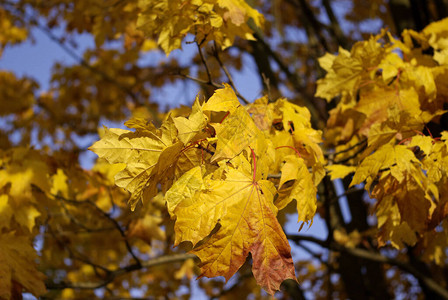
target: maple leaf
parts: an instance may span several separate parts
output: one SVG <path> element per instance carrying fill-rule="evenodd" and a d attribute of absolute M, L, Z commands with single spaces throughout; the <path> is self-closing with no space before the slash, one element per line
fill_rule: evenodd
<path fill-rule="evenodd" d="M 256 100 L 252 103 L 248 105 L 248 111 L 252 117 L 256 125 L 260 130 L 265 131 L 269 130 L 272 125 L 273 118 L 274 113 L 271 105 L 268 105 L 268 97 L 265 96 Z"/>
<path fill-rule="evenodd" d="M 182 39 L 189 33 L 195 34 L 198 41 L 214 41 L 223 48 L 231 46 L 236 36 L 248 39 L 254 39 L 250 27 L 246 24 L 249 19 L 253 20 L 254 24 L 259 27 L 263 24 L 264 17 L 243 0 L 199 0 L 183 2 L 169 1 L 140 0 L 139 5 L 141 12 L 138 17 L 137 22 L 137 26 L 148 36 L 159 35 L 158 42 L 167 55 L 172 51 L 181 47 Z"/>
<path fill-rule="evenodd" d="M 380 228 L 378 235 L 378 242 L 380 247 L 385 245 L 387 241 L 390 241 L 393 246 L 398 249 L 402 249 L 405 244 L 412 246 L 417 242 L 417 237 L 414 230 L 412 230 L 406 222 L 402 222 L 397 204 L 394 201 L 392 196 L 386 196 L 378 203 L 377 208 L 378 228 Z"/>
<path fill-rule="evenodd" d="M 286 182 L 293 180 L 295 182 L 289 187 L 290 191 L 287 196 L 279 197 L 275 204 L 279 210 L 286 207 L 294 198 L 297 202 L 298 222 L 303 222 L 301 225 L 299 230 L 308 222 L 310 227 L 317 208 L 317 198 L 316 200 L 317 189 L 314 184 L 313 179 L 303 159 L 298 157 L 295 155 L 290 155 L 283 158 L 285 163 L 281 169 L 281 177 L 279 185 L 279 189 L 280 191 Z"/>
<path fill-rule="evenodd" d="M 2 20 L 0 23 L 0 57 L 5 46 L 9 44 L 16 44 L 26 40 L 28 34 L 28 30 L 22 27 L 18 27 L 11 14 L 6 10 L 0 7 L 0 19 Z"/>
<path fill-rule="evenodd" d="M 11 217 L 19 224 L 31 232 L 35 225 L 35 221 L 36 217 L 40 216 L 41 212 L 36 208 L 37 202 L 33 194 L 33 186 L 44 192 L 49 192 L 50 188 L 48 172 L 48 167 L 43 157 L 36 151 L 23 148 L 16 148 L 10 153 L 11 159 L 8 164 L 4 165 L 0 172 L 0 189 L 4 189 L 5 187 L 9 187 L 8 192 L 5 199 L 8 203 L 9 208 L 5 212 L 10 209 L 15 212 Z"/>
<path fill-rule="evenodd" d="M 348 166 L 335 164 L 334 165 L 330 165 L 325 167 L 330 173 L 330 177 L 332 181 L 333 180 L 340 178 L 344 178 L 350 174 L 356 171 L 356 167 L 352 166 Z"/>
<path fill-rule="evenodd" d="M 9 194 L 14 197 L 31 196 L 32 184 L 38 187 L 43 191 L 47 192 L 51 189 L 48 180 L 48 168 L 46 164 L 42 159 L 42 157 L 37 152 L 23 148 L 16 148 L 12 153 L 12 159 L 10 164 L 5 168 L 0 170 L 0 188 L 2 188 L 9 183 L 11 186 Z"/>
<path fill-rule="evenodd" d="M 419 172 L 414 164 L 419 164 L 419 161 L 415 157 L 414 153 L 405 146 L 401 145 L 391 146 L 393 145 L 386 144 L 380 148 L 361 162 L 354 175 L 350 186 L 356 185 L 366 180 L 366 190 L 368 190 L 373 181 L 381 170 L 379 169 L 385 169 L 389 168 L 392 175 L 400 182 L 404 179 L 404 172 L 413 173 Z"/>
<path fill-rule="evenodd" d="M 324 79 L 318 80 L 317 90 L 315 96 L 324 98 L 329 102 L 338 94 L 345 90 L 351 90 L 355 88 L 355 86 L 359 84 L 361 74 L 363 70 L 361 64 L 357 61 L 350 59 L 350 53 L 340 47 L 338 56 L 334 58 L 332 67 Z M 325 65 L 328 65 L 330 56 L 325 62 Z"/>
<path fill-rule="evenodd" d="M 240 106 L 241 106 L 235 93 L 229 84 L 224 83 L 224 88 L 220 89 L 217 89 L 214 93 L 207 101 L 203 106 L 203 111 L 226 112 L 232 113 Z"/>
<path fill-rule="evenodd" d="M 35 261 L 37 258 L 36 252 L 29 241 L 28 237 L 15 235 L 13 231 L 8 233 L 0 233 L 0 299 L 11 299 L 11 292 L 14 282 L 17 283 L 27 291 L 37 297 L 38 297 L 46 293 L 46 289 L 43 281 L 46 277 L 37 270 Z"/>
<path fill-rule="evenodd" d="M 151 198 L 157 194 L 157 186 L 158 180 L 153 178 L 160 178 L 162 181 L 166 171 L 174 164 L 183 146 L 183 142 L 175 142 L 177 131 L 170 117 L 163 125 L 161 130 L 156 130 L 151 126 L 144 127 L 144 129 L 138 129 L 134 132 L 121 129 L 107 129 L 101 140 L 88 148 L 112 164 L 119 163 L 125 163 L 127 167 L 115 175 L 115 183 L 119 186 L 124 188 L 132 194 L 129 202 L 133 211 L 145 192 L 145 198 Z"/>
<path fill-rule="evenodd" d="M 228 116 L 222 123 L 216 124 L 212 124 L 216 131 L 217 141 L 216 150 L 211 162 L 221 159 L 230 159 L 238 155 L 241 151 L 254 142 L 259 134 L 261 134 L 250 116 L 244 107 L 238 107 L 235 111 Z"/>
<path fill-rule="evenodd" d="M 173 218 L 175 216 L 174 211 L 179 203 L 185 203 L 188 199 L 192 199 L 196 191 L 201 189 L 203 185 L 203 174 L 204 170 L 201 166 L 197 166 L 192 168 L 188 171 L 183 174 L 179 179 L 174 182 L 171 188 L 167 191 L 165 195 L 165 199 L 167 204 L 168 211 Z"/>
<path fill-rule="evenodd" d="M 199 133 L 203 130 L 207 123 L 207 118 L 204 114 L 201 106 L 199 102 L 199 98 L 197 98 L 193 105 L 192 112 L 188 118 L 182 117 L 178 117 L 173 119 L 175 125 L 178 131 L 178 136 L 179 140 L 185 144 L 187 144 Z"/>
<path fill-rule="evenodd" d="M 201 259 L 202 276 L 213 277 L 223 275 L 227 280 L 241 267 L 250 252 L 252 254 L 254 275 L 257 281 L 268 293 L 273 294 L 279 287 L 283 280 L 290 278 L 295 280 L 295 273 L 290 251 L 290 246 L 282 229 L 276 218 L 278 210 L 272 201 L 276 192 L 273 182 L 265 180 L 255 180 L 254 176 L 242 170 L 229 167 L 224 173 L 225 179 L 204 178 L 203 187 L 195 193 L 193 198 L 188 203 L 180 202 L 174 212 L 177 219 L 175 224 L 176 238 L 176 245 L 183 241 L 191 241 L 196 247 L 191 251 Z M 217 226 L 217 230 L 209 239 L 205 239 Z"/>

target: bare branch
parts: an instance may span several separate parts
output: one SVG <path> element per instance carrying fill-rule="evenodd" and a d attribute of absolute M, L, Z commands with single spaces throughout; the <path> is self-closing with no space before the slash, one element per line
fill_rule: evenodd
<path fill-rule="evenodd" d="M 359 148 L 356 152 L 349 156 L 343 159 L 333 162 L 336 164 L 341 164 L 345 163 L 350 160 L 357 157 L 359 154 L 367 148 L 367 144 L 363 144 L 363 146 Z"/>
<path fill-rule="evenodd" d="M 198 258 L 195 255 L 186 253 L 187 254 L 176 254 L 161 256 L 154 258 L 140 264 L 136 264 L 130 265 L 126 267 L 117 269 L 111 272 L 107 275 L 106 279 L 100 282 L 80 282 L 76 283 L 68 282 L 62 282 L 58 283 L 50 282 L 46 282 L 47 289 L 52 290 L 58 290 L 67 288 L 78 289 L 88 289 L 92 290 L 100 288 L 105 286 L 114 280 L 118 277 L 133 271 L 141 270 L 150 268 L 156 266 L 178 262 L 184 261 L 188 259 L 194 259 Z"/>
<path fill-rule="evenodd" d="M 331 24 L 328 28 L 331 32 L 333 36 L 335 36 L 338 43 L 338 44 L 344 48 L 348 48 L 348 42 L 345 36 L 344 35 L 342 30 L 336 18 L 330 3 L 330 0 L 322 0 L 322 3 L 325 9 Z"/>
<path fill-rule="evenodd" d="M 206 85 L 210 85 L 214 87 L 215 88 L 222 88 L 223 86 L 219 84 L 212 82 L 206 81 L 198 78 L 192 77 L 192 76 L 180 73 L 177 73 L 176 75 L 193 81 L 199 84 Z"/>
<path fill-rule="evenodd" d="M 101 269 L 103 271 L 107 274 L 111 274 L 111 270 L 110 270 L 103 266 L 97 264 L 85 257 L 83 257 L 81 253 L 75 253 L 71 248 L 67 246 L 67 244 L 60 240 L 50 226 L 48 224 L 47 229 L 48 231 L 51 235 L 57 242 L 58 244 L 62 245 L 64 249 L 68 252 L 70 258 L 92 266 L 94 269 L 96 274 L 99 275 L 97 271 L 97 269 Z"/>
<path fill-rule="evenodd" d="M 309 97 L 304 91 L 306 90 L 301 81 L 299 77 L 294 73 L 290 71 L 288 65 L 285 63 L 283 61 L 276 52 L 274 52 L 270 46 L 265 40 L 261 31 L 250 24 L 249 25 L 254 32 L 254 36 L 258 42 L 263 46 L 270 57 L 272 57 L 279 67 L 281 71 L 285 74 L 288 80 L 294 89 L 300 96 L 303 103 L 309 110 L 311 114 L 311 120 L 314 126 L 314 127 L 321 128 L 324 126 L 323 119 L 320 115 L 314 104 L 313 99 Z"/>
<path fill-rule="evenodd" d="M 353 145 L 343 150 L 333 153 L 325 153 L 324 156 L 331 157 L 329 156 L 333 156 L 333 157 L 343 153 L 345 153 L 361 145 L 362 145 L 367 142 L 367 139 L 364 139 Z"/>
<path fill-rule="evenodd" d="M 236 87 L 232 77 L 227 68 L 223 63 L 218 52 L 218 49 L 215 41 L 213 52 L 216 59 L 221 68 L 224 72 L 229 81 L 229 82 L 236 94 L 238 98 L 240 98 L 245 104 L 249 104 L 250 102 L 243 96 L 240 93 Z"/>
<path fill-rule="evenodd" d="M 213 85 L 214 84 L 212 79 L 212 75 L 211 74 L 210 69 L 206 60 L 203 54 L 201 47 L 202 42 L 200 43 L 196 42 L 196 43 L 201 60 L 205 68 L 208 79 L 208 83 Z"/>

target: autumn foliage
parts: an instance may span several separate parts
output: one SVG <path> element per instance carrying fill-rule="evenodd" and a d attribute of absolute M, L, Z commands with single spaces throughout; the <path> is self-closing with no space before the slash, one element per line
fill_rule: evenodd
<path fill-rule="evenodd" d="M 447 126 L 448 88 L 448 18 L 433 11 L 422 28 L 403 29 L 392 11 L 384 15 L 387 1 L 376 1 L 376 18 L 392 28 L 366 33 L 359 42 L 336 23 L 337 1 L 322 1 L 322 8 L 305 0 L 286 1 L 200 0 L 186 1 L 0 1 L 0 50 L 28 39 L 32 30 L 40 29 L 79 62 L 73 65 L 55 64 L 49 89 L 43 92 L 35 80 L 0 69 L 0 299 L 18 299 L 25 293 L 52 299 L 135 297 L 190 297 L 195 284 L 210 298 L 250 297 L 315 298 L 388 299 L 402 293 L 429 298 L 447 298 L 448 194 L 448 135 Z M 162 112 L 153 91 L 165 85 L 174 89 L 177 81 L 192 81 L 198 93 L 192 104 Z M 241 72 L 245 55 L 251 55 L 256 64 L 263 91 L 258 99 L 246 99 L 231 73 Z M 76 32 L 90 34 L 96 45 L 78 57 L 75 50 Z M 353 0 L 353 13 L 345 13 L 345 21 L 360 22 L 369 9 Z M 145 54 L 162 52 L 166 57 L 161 64 L 141 66 Z M 318 238 L 306 234 L 318 217 L 326 228 Z M 343 220 L 340 199 L 346 198 L 352 220 Z M 292 255 L 291 244 L 311 255 L 305 261 Z M 307 33 L 304 42 L 291 38 L 290 27 Z M 181 61 L 189 46 L 198 54 L 187 63 Z M 294 234 L 285 229 L 290 214 L 295 216 Z M 91 167 L 86 167 L 86 152 L 98 155 Z M 100 127 L 106 121 L 115 121 L 119 128 Z M 54 31 L 61 26 L 65 36 L 59 39 Z M 318 16 L 325 11 L 328 22 Z M 220 276 L 234 283 L 225 285 Z"/>

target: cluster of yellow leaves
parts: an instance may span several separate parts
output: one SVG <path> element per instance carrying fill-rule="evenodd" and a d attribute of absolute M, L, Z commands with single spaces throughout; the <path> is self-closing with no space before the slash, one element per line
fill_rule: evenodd
<path fill-rule="evenodd" d="M 98 47 L 112 40 L 119 40 L 126 49 L 138 48 L 144 51 L 151 50 L 156 47 L 156 43 L 150 39 L 145 39 L 142 31 L 136 28 L 136 22 L 139 12 L 138 1 L 95 0 L 84 1 L 82 0 L 73 2 L 62 0 L 28 1 L 24 0 L 42 15 L 46 17 L 47 23 L 50 28 L 57 26 L 63 23 L 67 33 L 91 33 Z"/>
<path fill-rule="evenodd" d="M 32 1 L 32 7 L 48 18 L 48 26 L 53 27 L 63 22 L 67 32 L 91 33 L 95 40 L 96 45 L 100 46 L 112 40 L 119 40 L 127 50 L 132 49 L 139 49 L 143 51 L 151 50 L 159 46 L 168 54 L 173 50 L 180 48 L 183 38 L 188 34 L 194 34 L 198 42 L 214 41 L 223 48 L 230 47 L 233 43 L 236 36 L 246 39 L 254 39 L 248 22 L 252 22 L 256 27 L 261 27 L 264 22 L 263 15 L 253 8 L 244 0 L 201 0 L 167 1 L 150 0 L 128 1 L 104 0 L 70 2 L 59 0 L 39 1 Z M 27 36 L 27 29 L 16 27 L 10 15 L 4 10 L 0 10 L 0 50 L 7 44 L 13 44 L 25 40 Z"/>
<path fill-rule="evenodd" d="M 135 131 L 119 129 L 107 129 L 101 140 L 89 148 L 111 164 L 123 163 L 127 166 L 115 176 L 115 183 L 131 193 L 130 204 L 134 210 L 141 200 L 146 207 L 161 190 L 169 213 L 175 221 L 175 246 L 187 240 L 193 244 L 192 252 L 200 258 L 202 275 L 208 277 L 223 276 L 228 280 L 243 264 L 250 252 L 253 260 L 253 273 L 258 283 L 271 294 L 278 290 L 282 281 L 288 278 L 296 279 L 288 241 L 276 217 L 279 210 L 296 198 L 299 221 L 310 223 L 316 211 L 316 187 L 324 175 L 322 151 L 319 147 L 321 133 L 312 129 L 308 110 L 281 99 L 274 103 L 268 103 L 267 98 L 262 98 L 245 107 L 241 105 L 232 89 L 227 84 L 204 103 L 197 98 L 188 116 L 168 115 L 159 129 L 144 119 L 134 118 L 124 124 Z M 281 170 L 281 179 L 270 178 L 270 174 L 278 174 Z"/>
<path fill-rule="evenodd" d="M 0 91 L 0 116 L 4 116 L 14 114 L 27 114 L 28 110 L 32 109 L 32 105 L 34 104 L 34 97 L 33 93 L 37 86 L 37 84 L 31 80 L 24 78 L 18 79 L 13 73 L 5 71 L 0 71 L 0 85 L 3 87 Z"/>
<path fill-rule="evenodd" d="M 82 126 L 78 132 L 86 131 L 92 132 L 97 130 L 99 119 L 106 117 L 110 120 L 122 120 L 126 112 L 135 108 L 140 103 L 131 103 L 129 94 L 138 95 L 143 99 L 149 98 L 149 92 L 144 86 L 145 82 L 144 78 L 149 76 L 148 71 L 141 68 L 134 67 L 139 56 L 139 51 L 127 51 L 123 53 L 113 49 L 101 50 L 84 52 L 84 59 L 98 72 L 94 72 L 80 65 L 68 66 L 56 64 L 52 78 L 52 87 L 50 92 L 40 97 L 40 101 L 52 118 L 57 118 L 57 124 L 67 124 L 69 133 L 72 126 Z M 99 85 L 103 88 L 98 89 Z"/>
<path fill-rule="evenodd" d="M 0 57 L 5 46 L 9 44 L 14 44 L 19 43 L 23 41 L 27 38 L 28 34 L 27 29 L 20 26 L 16 26 L 14 19 L 8 12 L 1 8 L 0 9 Z"/>
<path fill-rule="evenodd" d="M 37 254 L 32 245 L 32 240 L 35 234 L 35 219 L 41 214 L 37 207 L 37 202 L 33 195 L 33 185 L 43 190 L 49 190 L 46 163 L 41 161 L 41 157 L 35 152 L 20 148 L 13 152 L 0 153 L 0 269 L 0 299 L 9 299 L 15 294 L 20 295 L 23 288 L 36 296 L 44 294 L 46 290 L 43 281 L 45 276 L 37 270 Z"/>
<path fill-rule="evenodd" d="M 9 137 L 14 131 L 16 127 L 21 128 L 30 120 L 34 113 L 33 105 L 35 105 L 34 93 L 38 85 L 32 80 L 25 77 L 21 78 L 17 78 L 13 73 L 5 71 L 0 71 L 0 86 L 3 86 L 0 90 L 0 117 L 8 117 L 3 119 L 4 125 L 0 130 L 0 149 L 6 149 L 12 146 Z M 22 140 L 29 138 L 29 135 L 23 133 Z"/>
<path fill-rule="evenodd" d="M 125 193 L 120 189 L 114 187 L 113 176 L 125 166 L 119 165 L 111 165 L 99 160 L 91 171 L 85 171 L 76 166 L 70 158 L 61 153 L 54 153 L 51 157 L 40 154 L 39 151 L 16 147 L 0 153 L 0 299 L 10 299 L 18 296 L 23 292 L 28 292 L 38 297 L 46 293 L 44 282 L 46 276 L 39 271 L 45 269 L 46 275 L 55 276 L 47 270 L 65 269 L 68 280 L 76 281 L 89 280 L 98 280 L 88 261 L 74 259 L 84 254 L 97 264 L 111 269 L 118 268 L 120 263 L 128 261 L 128 251 L 123 241 L 123 234 L 114 229 L 112 220 L 105 215 L 114 207 L 116 212 L 122 207 L 121 220 L 135 220 L 137 226 L 131 225 L 127 238 L 135 237 L 147 241 L 151 238 L 163 240 L 164 235 L 143 236 L 145 228 L 136 234 L 139 219 L 129 213 L 124 201 Z M 148 251 L 148 247 L 135 242 L 136 248 Z M 36 250 L 36 241 L 42 245 L 39 250 L 39 265 Z M 154 215 L 158 213 L 158 209 L 148 205 Z M 45 228 L 45 234 L 42 234 L 41 228 Z M 69 264 L 66 259 L 73 259 Z"/>
<path fill-rule="evenodd" d="M 364 188 L 377 200 L 376 209 L 379 230 L 378 237 L 379 244 L 384 245 L 388 240 L 395 248 L 403 248 L 404 244 L 413 245 L 422 238 L 426 239 L 448 214 L 446 187 L 447 173 L 446 132 L 442 133 L 442 138 L 435 138 L 421 134 L 429 121 L 438 121 L 438 117 L 444 113 L 444 104 L 448 98 L 446 83 L 448 79 L 448 18 L 427 26 L 421 33 L 410 30 L 404 30 L 402 40 L 395 39 L 390 33 L 383 32 L 367 41 L 357 42 L 350 52 L 341 48 L 338 55 L 327 54 L 320 59 L 320 64 L 327 72 L 325 78 L 319 80 L 316 95 L 330 101 L 335 97 L 340 97 L 338 104 L 330 113 L 326 135 L 326 142 L 331 145 L 336 145 L 336 151 L 344 152 L 348 158 L 344 160 L 348 165 L 337 164 L 327 167 L 332 173 L 332 178 L 342 178 L 355 171 L 351 186 L 365 182 Z M 442 262 L 443 251 L 438 251 L 437 257 L 431 256 L 436 262 Z"/>
<path fill-rule="evenodd" d="M 247 23 L 251 19 L 257 27 L 262 26 L 264 20 L 262 15 L 254 9 L 243 0 L 207 0 L 175 1 L 139 0 L 139 5 L 142 11 L 138 18 L 137 25 L 147 36 L 158 36 L 158 43 L 167 55 L 173 50 L 181 48 L 181 43 L 184 37 L 188 34 L 194 34 L 196 40 L 199 43 L 210 41 L 214 41 L 223 48 L 230 47 L 237 36 L 247 39 L 253 39 L 252 31 Z"/>

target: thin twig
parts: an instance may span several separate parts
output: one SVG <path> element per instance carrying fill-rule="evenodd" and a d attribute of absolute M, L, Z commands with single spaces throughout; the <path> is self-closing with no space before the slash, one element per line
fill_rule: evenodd
<path fill-rule="evenodd" d="M 115 227 L 120 233 L 120 234 L 123 238 L 123 240 L 128 251 L 133 258 L 137 264 L 141 264 L 141 262 L 134 252 L 127 239 L 126 234 L 119 224 L 115 219 L 110 216 L 110 214 L 104 211 L 96 205 L 96 204 L 89 200 L 85 200 L 81 202 L 75 200 L 67 199 L 58 195 L 51 195 L 54 197 L 62 200 L 72 205 L 78 205 L 84 203 L 85 203 L 93 207 L 111 222 L 112 222 Z"/>
<path fill-rule="evenodd" d="M 314 127 L 322 128 L 324 126 L 323 119 L 316 107 L 314 100 L 305 93 L 304 92 L 306 89 L 300 79 L 295 72 L 291 72 L 287 64 L 283 62 L 283 61 L 276 52 L 272 50 L 269 43 L 265 40 L 262 31 L 255 27 L 249 24 L 250 28 L 254 31 L 254 37 L 256 38 L 257 42 L 261 44 L 266 51 L 269 56 L 273 58 L 273 59 L 279 67 L 282 72 L 284 73 L 296 92 L 300 95 L 304 105 L 308 108 L 311 114 L 311 120 Z"/>
<path fill-rule="evenodd" d="M 215 88 L 223 88 L 223 86 L 214 82 L 211 82 L 197 78 L 193 77 L 192 76 L 180 73 L 177 74 L 177 76 L 181 76 L 182 77 L 193 81 L 200 84 L 206 85 L 210 85 L 214 87 Z"/>
<path fill-rule="evenodd" d="M 349 156 L 345 158 L 340 160 L 341 161 L 334 162 L 334 164 L 342 164 L 350 160 L 355 158 L 363 151 L 367 148 L 367 145 L 363 145 L 363 146 L 356 151 L 356 152 Z"/>
<path fill-rule="evenodd" d="M 52 290 L 58 290 L 67 288 L 88 290 L 94 290 L 105 286 L 114 280 L 118 277 L 130 272 L 145 269 L 156 266 L 166 264 L 184 261 L 188 259 L 194 259 L 198 258 L 195 255 L 186 253 L 187 254 L 175 254 L 160 256 L 149 260 L 140 264 L 135 264 L 131 265 L 121 268 L 115 270 L 109 273 L 104 281 L 98 282 L 79 282 L 75 283 L 69 282 L 62 282 L 58 283 L 52 282 L 46 282 L 47 289 Z"/>
<path fill-rule="evenodd" d="M 96 270 L 96 269 L 100 269 L 104 271 L 106 274 L 110 274 L 112 271 L 105 267 L 97 264 L 84 257 L 81 257 L 81 253 L 76 254 L 71 248 L 66 245 L 68 244 L 64 242 L 59 239 L 54 232 L 51 227 L 47 223 L 47 229 L 50 234 L 59 244 L 63 246 L 63 247 L 68 253 L 70 258 L 84 263 L 90 265 L 94 268 L 96 274 L 99 275 Z"/>
<path fill-rule="evenodd" d="M 345 153 L 367 142 L 367 139 L 364 139 L 353 145 L 343 150 L 333 153 L 325 153 L 324 156 L 329 157 L 329 156 L 333 156 L 333 157 L 343 153 Z"/>
<path fill-rule="evenodd" d="M 242 96 L 236 87 L 236 86 L 230 73 L 227 68 L 223 63 L 218 52 L 218 49 L 215 41 L 213 52 L 216 59 L 222 70 L 223 70 L 227 77 L 229 82 L 238 98 L 240 98 L 246 105 L 250 103 L 244 96 Z"/>
<path fill-rule="evenodd" d="M 208 83 L 213 85 L 212 75 L 211 74 L 210 69 L 206 60 L 203 54 L 201 47 L 202 42 L 200 43 L 199 44 L 196 40 L 196 43 L 201 60 L 205 68 L 208 79 Z"/>

